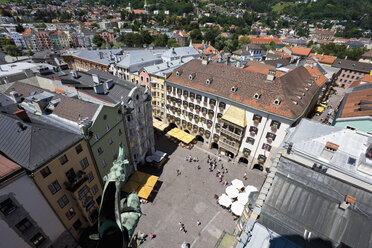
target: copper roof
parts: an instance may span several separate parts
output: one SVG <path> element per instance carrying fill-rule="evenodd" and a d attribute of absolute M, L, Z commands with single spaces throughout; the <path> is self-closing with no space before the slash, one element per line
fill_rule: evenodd
<path fill-rule="evenodd" d="M 314 67 L 299 67 L 292 71 L 271 82 L 266 81 L 267 75 L 249 71 L 239 68 L 217 63 L 209 63 L 203 66 L 202 61 L 194 59 L 180 67 L 171 73 L 167 79 L 167 81 L 206 92 L 265 111 L 291 119 L 296 119 L 302 116 L 302 115 L 307 108 L 316 92 L 328 79 L 323 75 Z M 213 80 L 209 86 L 204 82 L 211 77 Z M 189 79 L 189 75 L 193 73 L 197 74 L 192 81 Z M 280 100 L 280 105 L 274 105 L 274 99 Z M 253 97 L 256 93 L 260 94 L 259 100 Z M 177 76 L 175 71 L 182 71 L 181 75 Z M 236 92 L 231 91 L 232 86 L 237 88 Z"/>

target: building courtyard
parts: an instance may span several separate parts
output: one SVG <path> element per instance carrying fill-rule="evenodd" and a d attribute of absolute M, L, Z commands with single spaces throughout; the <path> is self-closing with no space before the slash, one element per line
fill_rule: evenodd
<path fill-rule="evenodd" d="M 249 170 L 246 164 L 241 164 L 228 162 L 226 157 L 222 157 L 222 161 L 218 163 L 217 168 L 212 172 L 209 171 L 207 160 L 209 155 L 213 158 L 218 158 L 215 154 L 215 150 L 210 150 L 197 145 L 190 150 L 181 147 L 171 142 L 164 136 L 156 136 L 157 149 L 169 153 L 169 159 L 161 171 L 154 171 L 144 168 L 144 171 L 154 174 L 160 175 L 158 185 L 158 192 L 153 192 L 154 196 L 149 203 L 141 205 L 143 215 L 140 220 L 135 232 L 138 232 L 147 234 L 152 233 L 156 235 L 151 241 L 148 237 L 141 247 L 155 248 L 180 247 L 184 241 L 195 248 L 200 247 L 206 248 L 215 246 L 223 231 L 233 233 L 235 226 L 235 222 L 232 214 L 218 205 L 214 196 L 224 193 L 226 187 L 216 175 L 217 169 L 221 171 L 221 164 L 229 171 L 224 174 L 223 180 L 227 180 L 230 184 L 233 179 L 237 178 L 243 181 L 245 185 L 253 185 L 259 189 L 263 184 L 265 177 L 264 173 L 258 170 Z M 199 162 L 186 162 L 185 156 L 199 157 Z M 179 230 L 179 221 L 185 225 L 186 233 Z M 245 172 L 247 173 L 247 180 L 242 179 Z M 177 169 L 181 173 L 177 177 Z M 199 220 L 201 225 L 196 225 Z M 200 170 L 196 167 L 200 165 Z"/>

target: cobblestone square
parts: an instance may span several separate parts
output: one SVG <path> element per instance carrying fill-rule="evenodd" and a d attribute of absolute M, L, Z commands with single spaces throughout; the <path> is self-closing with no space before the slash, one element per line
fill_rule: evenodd
<path fill-rule="evenodd" d="M 254 170 L 250 170 L 243 164 L 227 162 L 226 156 L 222 158 L 214 172 L 209 172 L 207 161 L 208 154 L 213 158 L 217 157 L 211 150 L 195 146 L 191 151 L 181 147 L 171 142 L 163 136 L 158 136 L 157 140 L 157 149 L 161 150 L 169 154 L 169 160 L 165 165 L 159 179 L 161 186 L 153 201 L 142 205 L 142 210 L 143 214 L 137 227 L 135 232 L 142 232 L 146 234 L 153 233 L 157 236 L 152 240 L 148 239 L 140 246 L 155 248 L 181 247 L 181 244 L 185 241 L 195 248 L 198 247 L 203 248 L 214 247 L 218 239 L 224 230 L 231 233 L 233 232 L 235 225 L 232 214 L 218 205 L 214 197 L 215 194 L 220 195 L 225 192 L 225 187 L 216 176 L 217 169 L 221 170 L 221 164 L 228 169 L 228 173 L 224 177 L 229 183 L 236 178 L 241 179 L 245 185 L 253 185 L 260 189 L 265 177 L 262 171 Z M 185 157 L 189 155 L 199 158 L 199 162 L 186 162 Z M 180 231 L 177 223 L 181 222 L 185 225 L 186 233 Z M 242 179 L 245 171 L 247 174 L 247 180 Z M 181 175 L 177 176 L 177 170 L 180 170 Z M 201 169 L 196 168 L 199 163 Z M 197 221 L 202 223 L 198 226 Z"/>

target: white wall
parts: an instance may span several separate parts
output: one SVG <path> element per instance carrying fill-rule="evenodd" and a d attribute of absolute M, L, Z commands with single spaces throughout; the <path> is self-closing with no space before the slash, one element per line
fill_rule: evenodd
<path fill-rule="evenodd" d="M 49 238 L 53 242 L 66 230 L 58 218 L 40 192 L 32 180 L 29 176 L 23 175 L 11 183 L 0 189 L 0 196 L 10 194 L 10 192 L 28 213 Z M 23 240 L 12 229 L 8 227 L 7 223 L 0 219 L 0 247 L 24 247 L 26 246 Z M 21 240 L 24 245 L 19 245 Z M 6 228 L 3 228 L 5 224 Z M 12 236 L 18 236 L 15 238 Z"/>

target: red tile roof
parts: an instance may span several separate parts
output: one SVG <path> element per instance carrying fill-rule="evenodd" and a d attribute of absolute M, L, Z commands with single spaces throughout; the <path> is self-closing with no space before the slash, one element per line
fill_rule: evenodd
<path fill-rule="evenodd" d="M 22 170 L 22 167 L 10 160 L 4 156 L 0 154 L 0 181 L 1 181 L 8 176 L 15 172 L 19 170 Z"/>
<path fill-rule="evenodd" d="M 309 56 L 310 58 L 314 58 L 318 60 L 321 63 L 328 64 L 332 64 L 335 60 L 338 57 L 333 56 L 318 54 L 315 55 L 315 53 L 311 53 Z"/>
<path fill-rule="evenodd" d="M 372 83 L 372 76 L 367 74 L 366 74 L 362 80 L 355 81 L 348 87 L 351 88 L 356 87 L 362 85 L 364 85 Z"/>
<path fill-rule="evenodd" d="M 292 71 L 285 74 L 271 82 L 266 81 L 267 75 L 249 71 L 239 68 L 217 63 L 209 63 L 203 66 L 202 61 L 194 59 L 175 70 L 167 78 L 167 82 L 178 84 L 198 90 L 203 92 L 207 92 L 255 108 L 291 119 L 295 120 L 302 116 L 320 86 L 324 84 L 327 80 L 316 68 L 299 67 Z M 209 86 L 204 82 L 212 77 L 212 82 Z M 258 100 L 253 97 L 255 93 L 262 94 Z M 279 99 L 280 105 L 274 105 L 274 99 Z M 190 81 L 189 75 L 195 73 L 196 76 Z M 233 87 L 237 88 L 236 93 L 229 90 Z M 175 71 L 180 71 L 181 75 L 177 76 Z"/>
<path fill-rule="evenodd" d="M 363 90 L 352 92 L 350 92 L 347 96 L 345 104 L 342 110 L 341 116 L 342 118 L 347 117 L 369 116 L 372 116 L 372 105 L 371 101 L 372 89 L 366 89 L 368 90 Z"/>
<path fill-rule="evenodd" d="M 311 48 L 301 47 L 295 46 L 289 49 L 293 52 L 292 53 L 296 55 L 307 56 L 310 54 L 311 50 Z"/>

